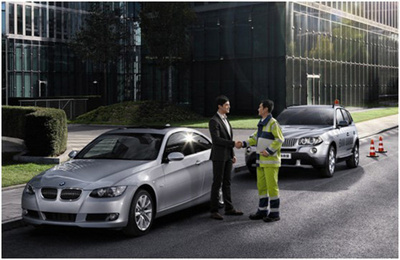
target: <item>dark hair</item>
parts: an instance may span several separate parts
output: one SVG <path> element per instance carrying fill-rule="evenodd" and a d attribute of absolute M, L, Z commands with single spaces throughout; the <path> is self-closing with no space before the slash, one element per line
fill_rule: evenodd
<path fill-rule="evenodd" d="M 227 102 L 230 100 L 226 97 L 227 96 L 221 95 L 217 97 L 216 100 L 216 105 L 218 106 L 222 106 Z"/>
<path fill-rule="evenodd" d="M 264 108 L 268 108 L 268 112 L 271 113 L 274 108 L 274 102 L 268 99 L 264 100 L 261 102 Z"/>

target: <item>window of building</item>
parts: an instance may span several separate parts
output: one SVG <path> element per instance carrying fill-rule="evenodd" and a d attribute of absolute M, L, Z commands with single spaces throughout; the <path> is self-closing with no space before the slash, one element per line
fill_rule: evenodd
<path fill-rule="evenodd" d="M 32 36 L 32 7 L 28 5 L 26 5 L 25 8 L 25 35 L 28 36 Z"/>
<path fill-rule="evenodd" d="M 34 28 L 34 36 L 40 36 L 40 30 L 39 32 L 40 24 L 40 9 L 37 7 L 35 7 L 34 10 L 34 26 L 33 24 Z"/>
<path fill-rule="evenodd" d="M 22 35 L 23 33 L 23 7 L 21 5 L 17 5 L 17 34 L 18 34 Z"/>
<path fill-rule="evenodd" d="M 14 11 L 14 4 L 12 4 L 10 3 L 8 7 L 9 7 L 9 16 L 8 14 L 9 20 L 9 32 L 10 34 L 14 34 L 15 32 L 15 28 L 14 30 L 15 24 L 14 16 L 15 18 Z M 6 24 L 5 22 L 4 25 Z"/>
<path fill-rule="evenodd" d="M 54 11 L 53 9 L 49 9 L 49 22 L 48 20 L 49 28 L 49 36 L 47 37 L 52 38 L 54 38 L 55 34 L 54 35 L 55 27 L 55 22 L 54 15 L 55 17 Z"/>

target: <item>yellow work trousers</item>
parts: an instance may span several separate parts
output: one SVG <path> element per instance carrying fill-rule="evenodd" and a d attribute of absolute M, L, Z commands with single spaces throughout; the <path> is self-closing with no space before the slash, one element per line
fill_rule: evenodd
<path fill-rule="evenodd" d="M 260 197 L 264 197 L 266 196 L 272 198 L 280 197 L 279 196 L 278 177 L 279 167 L 257 167 L 257 186 L 259 194 Z"/>

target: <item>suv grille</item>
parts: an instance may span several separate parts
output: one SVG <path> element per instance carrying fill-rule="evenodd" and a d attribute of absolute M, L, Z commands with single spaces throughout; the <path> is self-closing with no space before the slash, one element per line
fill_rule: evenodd
<path fill-rule="evenodd" d="M 54 199 L 52 200 L 56 199 L 57 195 L 57 189 L 53 188 L 42 188 L 41 190 L 42 196 L 46 199 Z"/>
<path fill-rule="evenodd" d="M 66 200 L 75 200 L 79 198 L 82 192 L 82 190 L 76 189 L 63 189 L 61 193 L 61 199 Z"/>
<path fill-rule="evenodd" d="M 296 142 L 297 142 L 297 138 L 288 138 L 287 140 L 286 138 L 282 146 L 283 147 L 291 147 L 295 146 Z"/>

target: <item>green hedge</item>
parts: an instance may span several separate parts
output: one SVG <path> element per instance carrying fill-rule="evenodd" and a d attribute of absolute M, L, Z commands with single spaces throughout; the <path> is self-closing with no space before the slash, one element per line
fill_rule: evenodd
<path fill-rule="evenodd" d="M 2 106 L 2 136 L 12 137 L 21 139 L 25 139 L 25 134 L 26 128 L 25 124 L 27 120 L 25 119 L 26 115 L 35 112 L 37 109 L 34 107 L 22 107 L 6 106 Z"/>
<path fill-rule="evenodd" d="M 3 106 L 2 110 L 3 114 L 3 136 L 16 137 L 24 140 L 30 156 L 57 156 L 66 151 L 67 145 L 67 137 L 68 133 L 67 126 L 67 118 L 65 112 L 60 109 L 29 107 L 7 107 Z M 13 133 L 18 131 L 18 134 Z"/>

